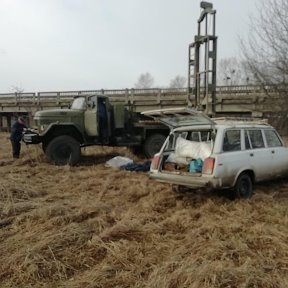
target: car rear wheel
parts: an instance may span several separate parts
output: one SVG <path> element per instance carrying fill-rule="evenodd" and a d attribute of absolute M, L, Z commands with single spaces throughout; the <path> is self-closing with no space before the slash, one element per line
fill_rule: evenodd
<path fill-rule="evenodd" d="M 247 174 L 246 173 L 242 173 L 238 178 L 234 187 L 234 193 L 236 198 L 244 198 L 246 199 L 251 197 L 253 193 L 253 186 L 251 177 Z"/>
<path fill-rule="evenodd" d="M 188 187 L 180 185 L 174 184 L 172 184 L 172 191 L 176 193 L 185 193 L 192 189 L 189 189 Z"/>
<path fill-rule="evenodd" d="M 80 145 L 78 141 L 72 137 L 67 135 L 62 135 L 64 136 L 59 136 L 50 141 L 45 150 L 47 150 L 45 152 L 49 162 L 56 165 L 74 165 L 79 162 L 80 156 L 81 154 Z"/>

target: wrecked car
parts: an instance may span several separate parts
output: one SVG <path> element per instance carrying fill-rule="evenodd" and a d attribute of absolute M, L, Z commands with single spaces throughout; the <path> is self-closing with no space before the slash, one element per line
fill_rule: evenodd
<path fill-rule="evenodd" d="M 288 151 L 277 131 L 263 120 L 222 118 L 210 118 L 202 112 L 187 108 L 175 108 L 142 112 L 169 126 L 171 130 L 159 153 L 155 154 L 151 164 L 150 173 L 151 178 L 164 182 L 173 184 L 174 191 L 184 186 L 194 189 L 206 188 L 211 189 L 231 189 L 237 198 L 248 198 L 252 196 L 254 184 L 260 181 L 268 180 L 288 174 Z"/>

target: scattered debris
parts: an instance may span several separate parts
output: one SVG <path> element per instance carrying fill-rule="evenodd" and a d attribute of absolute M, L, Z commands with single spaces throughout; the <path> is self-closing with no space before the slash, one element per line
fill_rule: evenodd
<path fill-rule="evenodd" d="M 121 166 L 121 170 L 122 169 L 130 171 L 137 171 L 148 172 L 150 170 L 151 162 L 152 161 L 148 160 L 143 163 L 129 163 L 125 165 Z"/>

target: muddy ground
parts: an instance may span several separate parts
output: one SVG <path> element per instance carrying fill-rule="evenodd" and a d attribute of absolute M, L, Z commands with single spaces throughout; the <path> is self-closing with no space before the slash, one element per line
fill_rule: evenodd
<path fill-rule="evenodd" d="M 139 160 L 125 148 L 91 147 L 85 150 L 81 163 L 75 167 L 59 167 L 48 164 L 40 147 L 22 145 L 21 159 L 13 161 L 7 133 L 0 133 L 0 251 L 1 255 L 0 268 L 0 287 L 145 287 L 149 288 L 200 287 L 288 287 L 288 179 L 256 185 L 254 196 L 248 200 L 231 201 L 226 193 L 214 193 L 192 192 L 180 194 L 173 193 L 169 185 L 157 183 L 149 179 L 147 173 L 123 171 L 104 167 L 105 161 L 116 155 L 125 155 Z"/>

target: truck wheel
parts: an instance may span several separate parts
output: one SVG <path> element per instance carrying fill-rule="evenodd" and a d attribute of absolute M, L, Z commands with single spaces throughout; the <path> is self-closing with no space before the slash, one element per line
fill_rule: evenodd
<path fill-rule="evenodd" d="M 64 136 L 59 136 L 50 141 L 48 145 L 47 144 L 46 152 L 45 152 L 49 162 L 54 164 L 57 165 L 74 165 L 79 161 L 81 153 L 80 149 L 80 145 L 78 141 L 72 137 L 71 136 L 63 135 Z"/>
<path fill-rule="evenodd" d="M 236 199 L 237 198 L 246 198 L 246 199 L 251 197 L 253 193 L 253 186 L 251 178 L 248 174 L 244 173 L 242 173 L 238 178 L 234 187 L 234 191 Z"/>
<path fill-rule="evenodd" d="M 163 134 L 151 134 L 146 140 L 144 146 L 144 152 L 146 156 L 146 157 L 151 158 L 157 153 L 159 152 L 166 138 Z"/>

